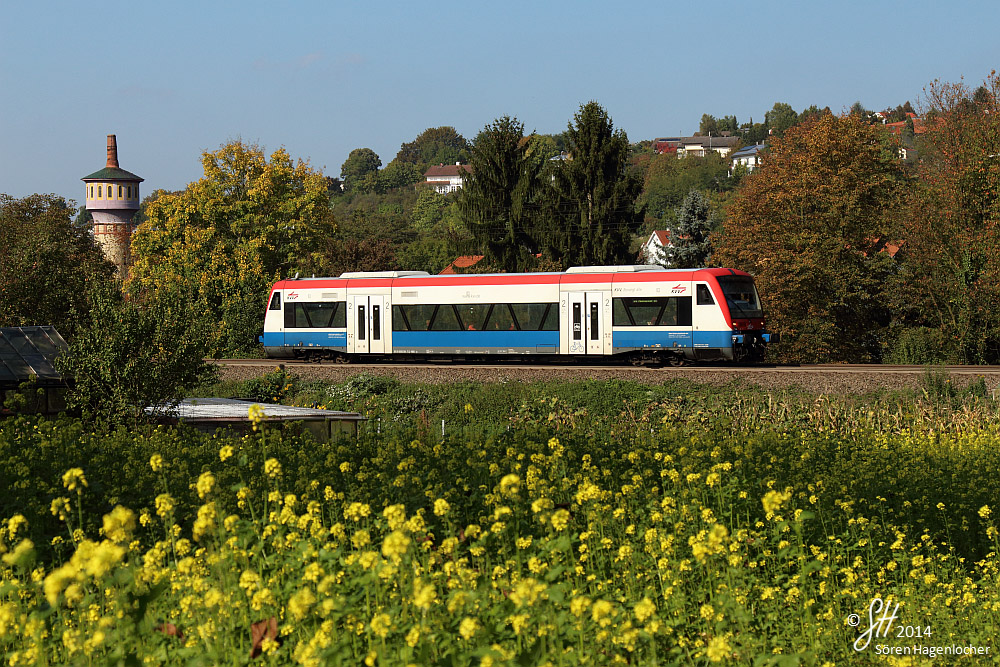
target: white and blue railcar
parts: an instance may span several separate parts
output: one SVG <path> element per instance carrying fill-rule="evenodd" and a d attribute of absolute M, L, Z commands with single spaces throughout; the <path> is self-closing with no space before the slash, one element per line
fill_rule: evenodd
<path fill-rule="evenodd" d="M 269 297 L 261 341 L 269 358 L 330 358 L 342 361 L 378 356 L 491 356 L 536 355 L 592 357 L 624 356 L 633 360 L 675 363 L 697 360 L 752 360 L 762 358 L 764 347 L 778 338 L 767 331 L 754 281 L 749 274 L 727 268 L 666 270 L 658 266 L 575 267 L 560 273 L 431 275 L 424 272 L 348 272 L 337 278 L 290 279 L 276 282 Z"/>

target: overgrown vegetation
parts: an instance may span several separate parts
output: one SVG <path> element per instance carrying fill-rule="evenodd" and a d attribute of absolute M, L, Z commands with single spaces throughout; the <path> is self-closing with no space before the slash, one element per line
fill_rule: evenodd
<path fill-rule="evenodd" d="M 989 644 L 998 598 L 995 516 L 1000 466 L 996 405 L 978 389 L 945 391 L 932 374 L 924 397 L 890 395 L 842 399 L 732 387 L 720 392 L 679 384 L 651 388 L 625 382 L 529 385 L 410 386 L 362 374 L 339 386 L 303 385 L 298 397 L 326 395 L 340 405 L 366 408 L 372 421 L 357 439 L 321 444 L 291 432 L 265 429 L 241 438 L 170 428 L 96 436 L 77 422 L 19 417 L 0 423 L 0 651 L 12 663 L 132 660 L 161 665 L 196 659 L 245 665 L 259 654 L 280 663 L 477 664 L 689 663 L 815 664 L 875 658 L 851 648 L 858 632 L 844 621 L 876 596 L 901 602 L 899 622 L 933 629 L 925 645 Z M 421 412 L 394 413 L 404 396 L 420 391 L 434 398 Z"/>

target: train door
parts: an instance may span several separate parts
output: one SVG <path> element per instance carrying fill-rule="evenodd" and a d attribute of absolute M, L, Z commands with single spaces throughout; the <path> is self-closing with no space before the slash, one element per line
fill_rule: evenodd
<path fill-rule="evenodd" d="M 602 306 L 603 296 L 602 292 L 569 292 L 568 297 L 568 326 L 569 354 L 583 354 L 600 355 L 604 354 L 604 310 Z"/>
<path fill-rule="evenodd" d="M 385 352 L 385 317 L 383 297 L 379 296 L 364 296 L 356 295 L 351 298 L 351 310 L 348 324 L 350 333 L 354 339 L 354 353 L 362 353 L 381 354 Z"/>

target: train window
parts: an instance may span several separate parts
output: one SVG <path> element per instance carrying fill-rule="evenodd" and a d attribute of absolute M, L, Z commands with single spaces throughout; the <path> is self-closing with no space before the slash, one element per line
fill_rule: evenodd
<path fill-rule="evenodd" d="M 545 331 L 558 331 L 558 308 L 548 303 L 526 303 L 524 304 L 511 304 L 511 308 L 516 320 L 518 327 L 522 330 Z"/>
<path fill-rule="evenodd" d="M 346 328 L 346 302 L 299 302 L 286 304 L 285 311 L 285 328 Z M 270 307 L 274 309 L 274 300 Z"/>
<path fill-rule="evenodd" d="M 275 291 L 273 295 L 270 303 L 269 310 L 281 310 L 281 292 Z"/>
<path fill-rule="evenodd" d="M 121 199 L 123 198 L 123 186 L 118 185 L 118 198 Z"/>
<path fill-rule="evenodd" d="M 493 308 L 486 325 L 487 329 L 493 331 L 508 331 L 517 329 L 517 324 L 511 312 L 511 306 L 508 304 L 496 304 Z"/>
<path fill-rule="evenodd" d="M 763 314 L 753 280 L 744 276 L 720 276 L 718 280 L 730 310 L 730 315 L 734 318 L 762 318 Z"/>
<path fill-rule="evenodd" d="M 715 301 L 708 286 L 704 284 L 698 284 L 696 287 L 696 297 L 697 305 L 715 305 Z"/>
<path fill-rule="evenodd" d="M 366 310 L 364 305 L 357 305 L 357 334 L 358 340 L 365 340 L 366 336 L 367 326 Z"/>
<path fill-rule="evenodd" d="M 381 327 L 380 314 L 380 307 L 377 305 L 372 305 L 372 340 L 380 340 Z"/>
<path fill-rule="evenodd" d="M 460 321 L 456 312 L 456 306 L 452 305 L 440 305 L 430 325 L 430 330 L 437 331 L 454 331 L 462 329 Z"/>
<path fill-rule="evenodd" d="M 99 198 L 103 198 L 102 193 L 102 186 L 99 185 L 97 189 L 97 197 Z"/>
<path fill-rule="evenodd" d="M 572 334 L 573 340 L 582 340 L 582 311 L 581 304 L 577 302 L 578 303 L 573 303 L 572 314 Z"/>
<path fill-rule="evenodd" d="M 464 304 L 457 307 L 460 317 L 460 325 L 463 330 L 484 330 L 486 324 L 486 320 L 493 306 L 490 304 Z"/>
<path fill-rule="evenodd" d="M 429 330 L 436 306 L 432 304 L 424 305 L 400 305 L 393 306 L 393 331 L 425 331 Z"/>
<path fill-rule="evenodd" d="M 690 326 L 692 321 L 691 314 L 691 297 L 636 297 L 634 298 L 614 298 L 613 303 L 613 326 Z"/>
<path fill-rule="evenodd" d="M 599 317 L 599 308 L 598 303 L 590 303 L 590 336 L 591 340 L 599 340 L 599 329 L 598 325 Z"/>

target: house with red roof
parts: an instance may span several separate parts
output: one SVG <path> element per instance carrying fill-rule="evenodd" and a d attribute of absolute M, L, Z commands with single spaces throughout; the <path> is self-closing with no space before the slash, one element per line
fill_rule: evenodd
<path fill-rule="evenodd" d="M 458 163 L 452 165 L 446 165 L 440 164 L 435 166 L 431 166 L 425 173 L 425 183 L 433 187 L 435 191 L 441 194 L 445 194 L 456 191 L 463 186 L 464 178 L 466 174 L 471 173 L 471 166 Z"/>

